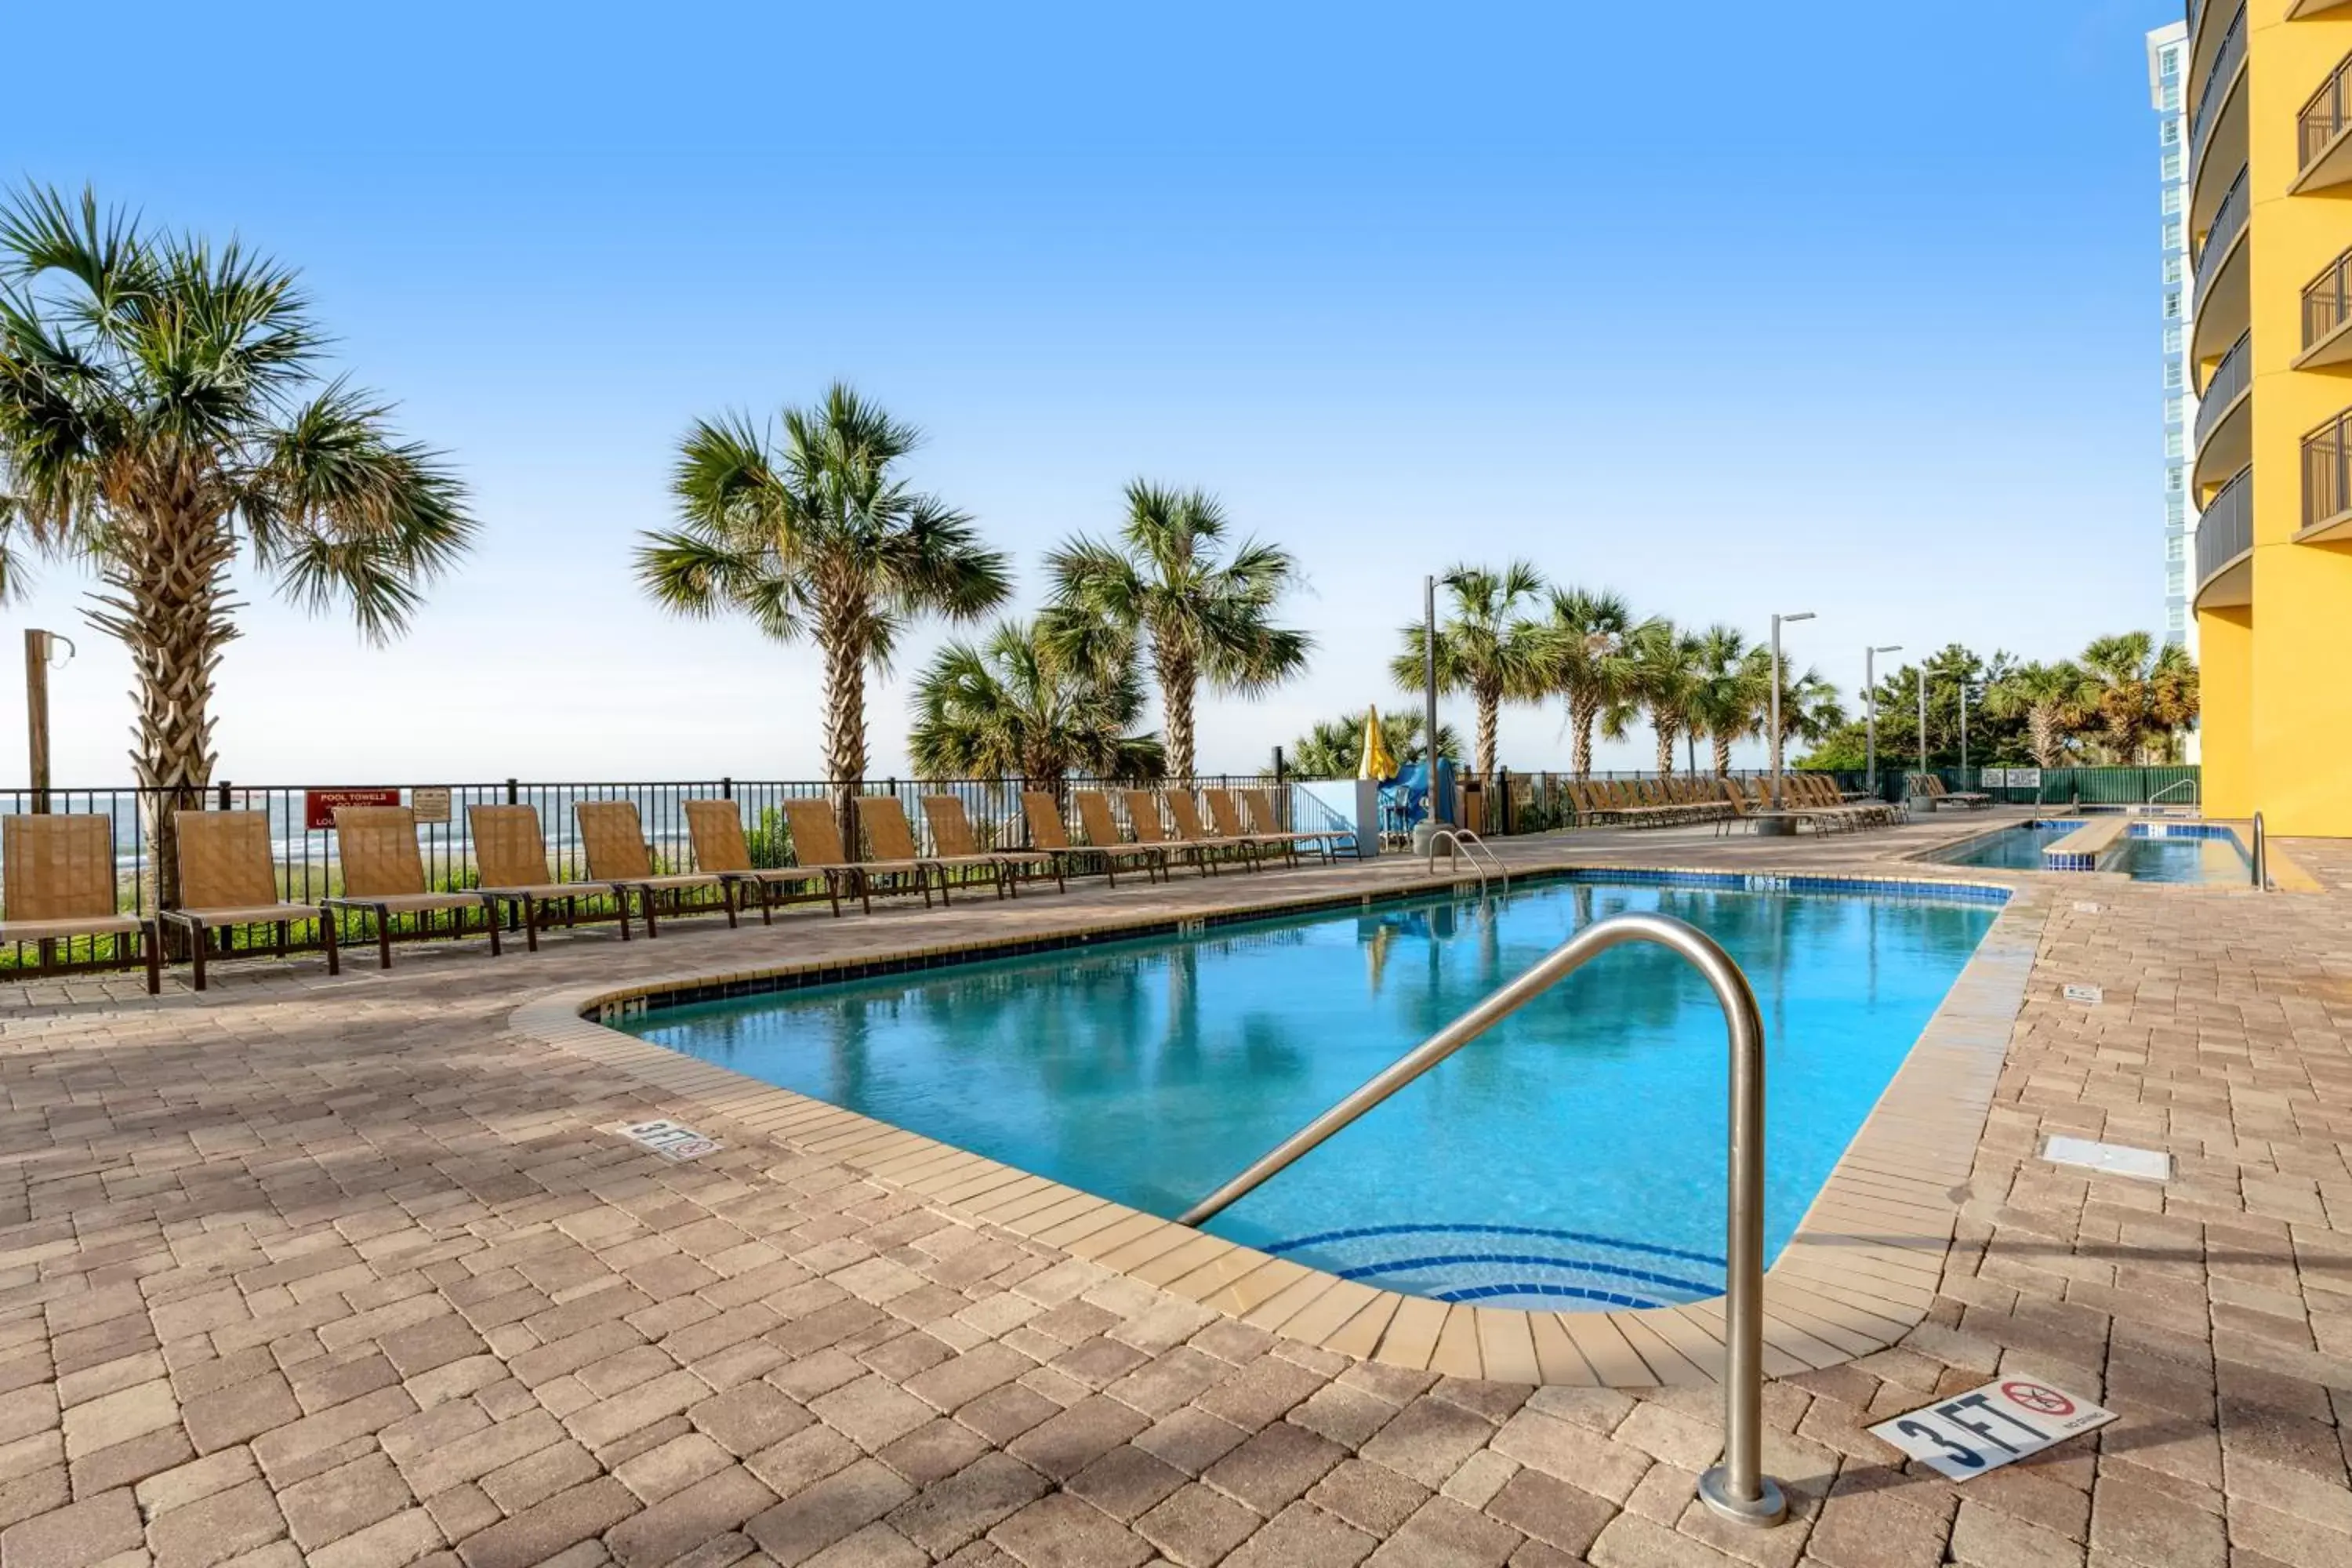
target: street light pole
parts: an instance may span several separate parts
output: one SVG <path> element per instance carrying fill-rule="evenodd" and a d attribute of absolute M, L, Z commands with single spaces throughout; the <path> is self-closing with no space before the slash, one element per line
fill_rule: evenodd
<path fill-rule="evenodd" d="M 1918 668 L 1918 733 L 1919 772 L 1923 778 L 1927 773 L 1927 673 L 1924 660 Z"/>
<path fill-rule="evenodd" d="M 1958 787 L 1964 790 L 1969 787 L 1967 777 L 1968 761 L 1968 720 L 1969 683 L 1964 670 L 1959 681 L 1959 766 L 1961 776 Z"/>
<path fill-rule="evenodd" d="M 1791 623 L 1814 618 L 1814 612 L 1773 614 L 1771 620 L 1771 686 L 1769 713 L 1769 766 L 1771 784 L 1770 791 L 1772 810 L 1780 811 L 1783 802 L 1782 772 L 1781 675 L 1781 627 L 1784 622 Z"/>
<path fill-rule="evenodd" d="M 1874 657 L 1876 653 L 1900 651 L 1902 645 L 1881 645 L 1865 648 L 1866 731 L 1866 787 L 1873 797 L 1880 794 L 1875 767 L 1875 724 L 1877 700 L 1874 679 Z"/>
<path fill-rule="evenodd" d="M 1427 787 L 1424 821 L 1430 833 L 1434 834 L 1437 821 L 1439 775 L 1437 662 L 1435 646 L 1435 623 L 1436 577 L 1425 576 L 1424 650 L 1425 717 L 1424 747 L 1427 774 Z"/>

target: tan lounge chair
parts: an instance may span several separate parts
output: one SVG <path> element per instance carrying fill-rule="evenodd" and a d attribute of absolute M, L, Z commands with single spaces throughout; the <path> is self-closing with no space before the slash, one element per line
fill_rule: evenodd
<path fill-rule="evenodd" d="M 981 850 L 961 800 L 955 795 L 937 795 L 920 797 L 921 807 L 943 861 L 951 864 L 987 860 L 997 864 L 999 887 L 1017 897 L 1024 867 L 1034 876 L 1041 868 L 1055 878 L 1058 890 L 1066 891 L 1066 867 L 1069 850 L 1007 848 Z"/>
<path fill-rule="evenodd" d="M 929 863 L 910 858 L 902 860 L 856 860 L 848 856 L 831 804 L 822 799 L 797 799 L 782 803 L 791 829 L 796 861 L 803 870 L 824 873 L 837 911 L 840 889 L 845 886 L 857 895 L 866 912 L 871 913 L 872 881 L 875 875 L 914 875 L 927 908 L 930 905 Z"/>
<path fill-rule="evenodd" d="M 1773 810 L 1765 804 L 1763 795 L 1752 801 L 1738 781 L 1726 779 L 1723 783 L 1724 796 L 1731 814 L 1718 822 L 1718 837 L 1737 826 L 1753 829 L 1759 820 L 1787 818 L 1799 826 L 1811 821 L 1817 833 L 1822 829 L 1824 819 L 1822 813 L 1801 810 Z"/>
<path fill-rule="evenodd" d="M 1298 845 L 1288 833 L 1259 831 L 1246 820 L 1239 797 L 1231 788 L 1213 788 L 1202 791 L 1208 813 L 1210 827 L 1215 836 L 1256 846 L 1265 853 L 1282 856 L 1292 867 L 1297 864 Z"/>
<path fill-rule="evenodd" d="M 1102 796 L 1093 792 L 1079 792 L 1077 804 L 1090 843 L 1082 846 L 1072 843 L 1056 798 L 1047 791 L 1024 791 L 1023 804 L 1032 842 L 1039 848 L 1059 854 L 1097 857 L 1102 859 L 1108 882 L 1115 889 L 1118 866 L 1122 863 L 1141 863 L 1149 879 L 1156 880 L 1165 868 L 1165 855 L 1156 847 L 1129 844 L 1122 838 Z"/>
<path fill-rule="evenodd" d="M 1111 808 L 1108 795 L 1099 791 L 1078 791 L 1073 795 L 1089 842 L 1095 846 L 1140 849 L 1150 854 L 1160 878 L 1170 875 L 1171 861 L 1164 833 L 1160 830 L 1156 805 L 1148 805 L 1150 836 L 1147 837 L 1140 823 L 1137 823 L 1138 831 L 1131 841 L 1121 829 Z"/>
<path fill-rule="evenodd" d="M 1236 837 L 1211 831 L 1202 818 L 1196 800 L 1189 789 L 1176 789 L 1162 793 L 1179 840 L 1192 846 L 1205 857 L 1229 850 L 1237 852 L 1253 869 L 1261 869 L 1265 851 L 1279 849 L 1269 842 L 1246 834 Z"/>
<path fill-rule="evenodd" d="M 0 942 L 48 942 L 78 936 L 137 936 L 151 995 L 160 991 L 160 939 L 152 921 L 119 912 L 111 823 L 104 815 L 7 815 L 0 823 Z"/>
<path fill-rule="evenodd" d="M 481 910 L 492 955 L 500 955 L 500 935 L 495 912 L 478 892 L 433 892 L 427 888 L 412 808 L 403 806 L 338 806 L 333 810 L 342 893 L 321 900 L 328 910 L 350 910 L 373 918 L 381 969 L 392 968 L 391 928 L 394 916 L 416 915 L 420 934 L 429 933 L 431 913 L 454 910 L 451 935 L 464 934 L 464 910 Z"/>
<path fill-rule="evenodd" d="M 942 905 L 950 902 L 950 869 L 987 870 L 1000 900 L 1007 894 L 1003 860 L 973 848 L 960 854 L 943 849 L 929 857 L 921 854 L 901 801 L 894 795 L 868 795 L 860 797 L 859 819 L 877 862 L 910 861 L 931 868 L 938 876 Z"/>
<path fill-rule="evenodd" d="M 574 809 L 590 878 L 610 885 L 620 906 L 622 938 L 628 941 L 627 902 L 632 890 L 639 897 L 648 941 L 657 937 L 657 905 L 659 894 L 671 894 L 674 910 L 683 913 L 685 894 L 698 889 L 726 889 L 724 880 L 713 872 L 658 874 L 654 869 L 637 807 L 631 800 L 575 801 Z M 730 929 L 739 923 L 733 899 L 722 899 Z"/>
<path fill-rule="evenodd" d="M 1203 877 L 1215 873 L 1209 855 L 1202 845 L 1185 842 L 1181 837 L 1170 834 L 1161 819 L 1159 797 L 1150 790 L 1131 789 L 1119 792 L 1128 812 L 1129 827 L 1136 843 L 1158 845 L 1165 855 L 1188 857 Z"/>
<path fill-rule="evenodd" d="M 1248 813 L 1250 825 L 1260 837 L 1280 838 L 1296 847 L 1318 849 L 1327 861 L 1334 858 L 1342 846 L 1353 850 L 1357 837 L 1352 829 L 1296 830 L 1286 826 L 1272 788 L 1257 787 L 1234 792 Z M 1217 814 L 1221 827 L 1226 819 L 1217 806 L 1218 797 L 1230 792 L 1212 790 L 1209 794 L 1213 812 Z"/>
<path fill-rule="evenodd" d="M 549 874 L 547 856 L 536 806 L 528 805 L 473 805 L 467 808 L 469 833 L 481 896 L 496 914 L 500 904 L 519 905 L 522 911 L 529 951 L 536 952 L 542 914 L 549 906 L 561 905 L 567 927 L 575 921 L 580 899 L 613 896 L 608 889 L 590 883 L 561 882 Z M 625 901 L 620 911 L 625 930 L 627 912 Z"/>
<path fill-rule="evenodd" d="M 341 973 L 332 917 L 318 905 L 289 902 L 282 898 L 265 813 L 255 811 L 178 811 L 175 815 L 182 908 L 162 911 L 161 919 L 189 931 L 194 990 L 206 989 L 207 934 L 244 926 L 264 925 L 275 927 L 274 953 L 285 956 L 293 921 L 317 920 L 331 975 Z"/>
<path fill-rule="evenodd" d="M 763 923 L 772 925 L 773 890 L 779 887 L 824 886 L 831 893 L 832 880 L 820 872 L 797 868 L 754 868 L 737 802 L 721 798 L 698 798 L 683 801 L 697 868 L 719 878 L 730 891 L 730 902 L 740 902 L 737 894 L 757 887 Z M 832 900 L 833 913 L 838 917 L 838 898 Z"/>

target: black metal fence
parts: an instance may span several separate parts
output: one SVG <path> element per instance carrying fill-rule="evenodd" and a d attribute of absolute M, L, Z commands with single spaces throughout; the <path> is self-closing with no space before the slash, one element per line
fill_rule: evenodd
<path fill-rule="evenodd" d="M 691 868 L 686 801 L 721 797 L 737 803 L 752 861 L 762 868 L 793 863 L 783 804 L 790 799 L 831 799 L 835 789 L 824 781 L 721 779 L 654 782 L 541 782 L 519 780 L 390 786 L 211 784 L 197 794 L 204 809 L 257 811 L 266 815 L 283 896 L 290 902 L 313 903 L 341 892 L 332 827 L 310 826 L 312 796 L 383 791 L 419 813 L 419 845 L 428 889 L 457 891 L 477 885 L 467 809 L 479 805 L 526 805 L 536 807 L 556 880 L 580 880 L 588 873 L 573 807 L 583 802 L 627 801 L 635 804 L 657 870 Z M 104 816 L 112 824 L 118 910 L 145 916 L 156 910 L 158 879 L 151 820 L 171 793 L 133 788 L 49 788 L 43 804 L 29 788 L 0 788 L 0 816 L 40 810 Z M 1032 840 L 1021 797 L 1031 781 L 1017 779 L 869 780 L 851 793 L 895 795 L 902 802 L 924 853 L 937 851 L 919 796 L 948 794 L 961 800 L 980 847 L 1028 848 Z M 46 959 L 35 944 L 0 944 L 0 969 L 79 969 L 113 963 L 119 952 L 111 938 L 51 944 Z M 1291 803 L 1301 830 L 1333 826 L 1337 816 L 1302 795 Z M 1191 788 L 1255 787 L 1275 782 L 1271 776 L 1223 774 L 1195 778 Z M 610 900 L 589 899 L 582 919 L 614 919 Z M 318 946 L 320 935 L 313 924 L 289 932 L 293 947 Z M 1076 789 L 1105 787 L 1099 780 L 1065 780 L 1063 796 Z M 1124 806 L 1113 796 L 1114 814 L 1125 822 Z"/>

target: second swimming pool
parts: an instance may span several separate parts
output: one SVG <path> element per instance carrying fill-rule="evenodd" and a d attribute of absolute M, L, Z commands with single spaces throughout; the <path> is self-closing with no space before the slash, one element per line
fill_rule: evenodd
<path fill-rule="evenodd" d="M 2097 868 L 2104 872 L 2119 872 L 2137 880 L 2176 883 L 2247 883 L 2251 877 L 2250 862 L 2233 832 L 2221 825 L 2188 822 L 2134 823 L 2126 837 L 2116 841 Z M 2035 820 L 1987 833 L 1928 858 L 1948 864 L 2011 869 L 2043 870 L 2042 849 L 2085 825 L 2082 818 Z"/>
<path fill-rule="evenodd" d="M 1904 895 L 1684 886 L 1624 879 L 1547 881 L 1481 905 L 1424 900 L 1025 956 L 651 1012 L 622 1026 L 646 1039 L 1146 1211 L 1173 1216 L 1586 923 L 1624 910 L 1656 910 L 1691 921 L 1723 943 L 1751 977 L 1768 1029 L 1767 1248 L 1776 1255 L 1998 912 L 1997 892 Z M 1712 1297 L 1723 1289 L 1727 1038 L 1711 994 L 1695 973 L 1662 950 L 1628 946 L 1605 954 L 1216 1219 L 1212 1232 L 1369 1284 L 1451 1300 L 1561 1309 L 1661 1305 Z"/>

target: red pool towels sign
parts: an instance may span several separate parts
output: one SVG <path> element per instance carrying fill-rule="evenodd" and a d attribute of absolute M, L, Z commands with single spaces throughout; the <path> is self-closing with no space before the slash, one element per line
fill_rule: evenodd
<path fill-rule="evenodd" d="M 305 790 L 305 826 L 310 830 L 331 829 L 334 826 L 333 812 L 337 806 L 396 806 L 402 804 L 400 789 L 396 788 L 343 788 Z"/>
<path fill-rule="evenodd" d="M 1951 1479 L 1961 1481 L 2113 1421 L 2116 1414 L 2036 1379 L 2014 1377 L 1999 1380 L 1869 1427 L 1874 1435 Z"/>

